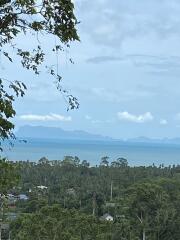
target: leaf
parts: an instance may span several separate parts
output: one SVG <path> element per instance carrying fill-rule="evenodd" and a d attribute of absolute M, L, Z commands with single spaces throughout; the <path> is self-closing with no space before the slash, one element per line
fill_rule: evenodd
<path fill-rule="evenodd" d="M 7 52 L 3 52 L 4 56 L 7 57 L 10 62 L 13 62 L 12 59 Z"/>

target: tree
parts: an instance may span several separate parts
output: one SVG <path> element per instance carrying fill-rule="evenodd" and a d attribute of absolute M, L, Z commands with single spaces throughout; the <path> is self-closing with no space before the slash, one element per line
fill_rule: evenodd
<path fill-rule="evenodd" d="M 98 233 L 98 221 L 94 217 L 87 215 L 81 213 L 74 210 L 68 211 L 70 210 L 63 209 L 58 205 L 54 205 L 50 207 L 48 206 L 42 208 L 38 213 L 26 215 L 23 215 L 18 219 L 12 223 L 12 235 L 13 239 L 21 240 L 26 239 L 26 240 L 41 239 L 47 239 L 51 240 L 56 239 L 70 240 L 87 239 L 97 239 L 96 237 Z"/>
<path fill-rule="evenodd" d="M 0 193 L 2 194 L 6 193 L 7 190 L 11 188 L 17 184 L 19 180 L 19 176 L 17 167 L 16 165 L 12 163 L 7 161 L 6 159 L 1 159 L 0 157 Z"/>
<path fill-rule="evenodd" d="M 75 156 L 74 158 L 74 162 L 75 166 L 79 166 L 80 162 L 80 161 L 79 157 Z"/>
<path fill-rule="evenodd" d="M 83 160 L 81 164 L 82 166 L 87 168 L 91 165 L 90 164 L 87 160 Z"/>
<path fill-rule="evenodd" d="M 171 239 L 167 233 L 167 229 L 169 228 L 168 224 L 173 217 L 175 216 L 173 206 L 169 202 L 169 197 L 167 193 L 159 186 L 155 184 L 147 183 L 135 185 L 133 187 L 129 188 L 128 192 L 129 206 L 129 214 L 135 219 L 136 225 L 140 228 L 136 228 L 140 233 L 142 240 L 151 239 L 166 239 L 163 234 L 165 231 L 167 239 Z M 173 226 L 171 224 L 171 229 Z"/>
<path fill-rule="evenodd" d="M 11 63 L 15 61 L 20 61 L 23 68 L 33 71 L 36 75 L 40 74 L 40 67 L 46 60 L 46 55 L 42 48 L 39 37 L 46 34 L 54 38 L 55 42 L 54 46 L 49 46 L 50 51 L 57 56 L 60 51 L 64 51 L 64 46 L 69 48 L 72 41 L 79 41 L 79 39 L 76 28 L 78 22 L 74 14 L 74 5 L 71 0 L 12 0 L 14 1 L 6 0 L 2 0 L 0 3 L 0 50 L 4 57 Z M 13 131 L 14 127 L 12 120 L 16 114 L 13 103 L 17 97 L 23 97 L 26 90 L 26 85 L 21 81 L 5 79 L 0 75 L 0 140 L 8 139 L 14 137 Z M 58 72 L 58 69 L 55 69 L 46 65 L 45 68 L 51 76 L 55 78 L 57 89 L 63 94 L 69 105 L 68 109 L 78 108 L 79 106 L 78 100 L 62 87 L 62 79 Z M 29 37 L 37 39 L 36 46 L 31 50 L 19 47 L 17 42 L 19 35 L 23 35 L 28 39 Z M 16 57 L 13 58 L 15 52 Z M 57 58 L 57 66 L 58 64 L 58 57 Z"/>
<path fill-rule="evenodd" d="M 4 214 L 4 209 L 6 208 L 7 202 L 6 194 L 9 189 L 16 185 L 19 179 L 19 177 L 16 166 L 12 163 L 8 162 L 4 159 L 1 159 L 0 157 L 0 238 L 1 240 L 2 232 L 1 225 L 1 221 L 4 220 L 5 215 Z"/>
<path fill-rule="evenodd" d="M 112 162 L 111 163 L 111 167 L 117 167 L 126 168 L 128 166 L 128 162 L 127 159 L 123 158 L 118 158 L 118 159 Z"/>
<path fill-rule="evenodd" d="M 49 160 L 45 157 L 43 157 L 39 159 L 38 164 L 49 164 Z"/>
<path fill-rule="evenodd" d="M 128 166 L 128 162 L 127 159 L 123 158 L 119 158 L 116 160 L 119 165 L 119 167 L 126 168 Z"/>
<path fill-rule="evenodd" d="M 100 165 L 103 166 L 108 167 L 109 165 L 109 160 L 108 162 L 109 157 L 107 156 L 105 156 L 101 158 L 101 162 Z"/>
<path fill-rule="evenodd" d="M 64 160 L 62 162 L 63 165 L 74 165 L 74 157 L 72 156 L 64 156 Z"/>

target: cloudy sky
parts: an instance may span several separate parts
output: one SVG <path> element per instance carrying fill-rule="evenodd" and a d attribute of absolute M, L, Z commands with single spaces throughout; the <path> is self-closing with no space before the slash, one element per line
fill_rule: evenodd
<path fill-rule="evenodd" d="M 17 65 L 6 66 L 5 62 L 1 62 L 1 72 L 11 78 L 16 77 L 27 82 L 28 90 L 25 98 L 16 102 L 17 114 L 15 121 L 17 127 L 24 125 L 34 125 L 57 126 L 67 130 L 77 129 L 110 136 L 116 138 L 127 138 L 145 136 L 153 138 L 174 137 L 180 137 L 180 13 L 180 0 L 151 0 L 147 1 L 141 0 L 136 1 L 132 0 L 74 0 L 78 19 L 82 23 L 78 25 L 81 42 L 72 44 L 71 49 L 66 51 L 59 56 L 59 71 L 63 77 L 63 83 L 65 88 L 69 89 L 72 94 L 78 97 L 80 104 L 80 110 L 66 112 L 66 104 L 61 95 L 57 92 L 52 80 L 45 73 L 37 77 L 23 70 L 19 70 Z M 48 49 L 50 42 L 49 38 L 43 37 L 42 44 Z M 21 39 L 20 43 L 24 46 L 29 46 L 33 42 Z M 49 55 L 48 60 L 55 64 L 55 57 Z M 71 56 L 76 64 L 70 64 L 68 60 Z"/>

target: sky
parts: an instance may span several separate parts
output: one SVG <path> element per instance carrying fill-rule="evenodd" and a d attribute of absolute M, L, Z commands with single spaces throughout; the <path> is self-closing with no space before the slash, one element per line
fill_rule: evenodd
<path fill-rule="evenodd" d="M 136 1 L 132 0 L 74 0 L 76 15 L 79 21 L 78 30 L 81 41 L 71 44 L 71 48 L 60 54 L 58 58 L 58 70 L 63 78 L 63 86 L 79 99 L 80 106 L 79 110 L 67 111 L 67 106 L 61 94 L 57 91 L 52 79 L 45 73 L 35 76 L 27 71 L 22 69 L 18 63 L 10 64 L 1 59 L 0 70 L 2 75 L 11 79 L 17 78 L 26 82 L 28 89 L 25 98 L 17 100 L 15 105 L 17 112 L 15 120 L 16 128 L 25 125 L 33 125 L 54 126 L 69 130 L 84 130 L 96 134 L 122 139 L 132 138 L 142 136 L 153 138 L 169 138 L 180 137 L 180 14 L 180 0 L 151 0 L 147 1 L 141 0 Z M 50 44 L 54 44 L 54 39 L 44 36 L 39 40 L 47 52 L 47 59 L 50 64 L 57 64 L 57 58 L 49 53 Z M 18 42 L 21 46 L 30 48 L 36 40 L 20 37 Z M 68 58 L 73 58 L 74 64 L 69 63 Z"/>

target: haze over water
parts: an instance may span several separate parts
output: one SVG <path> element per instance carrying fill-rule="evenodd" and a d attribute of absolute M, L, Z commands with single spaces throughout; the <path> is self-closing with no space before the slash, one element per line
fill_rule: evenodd
<path fill-rule="evenodd" d="M 28 143 L 16 142 L 13 148 L 9 149 L 7 146 L 2 154 L 10 160 L 23 160 L 38 161 L 41 157 L 45 156 L 50 160 L 62 160 L 64 156 L 70 155 L 73 156 L 78 156 L 82 160 L 88 160 L 91 165 L 96 165 L 100 163 L 100 158 L 104 156 L 108 156 L 111 158 L 108 160 L 112 161 L 120 157 L 126 158 L 131 166 L 147 165 L 151 165 L 153 164 L 158 165 L 163 163 L 166 166 L 176 164 L 174 165 L 180 164 L 180 145 L 170 144 L 162 144 L 140 143 L 128 143 L 108 141 L 93 141 L 71 140 L 50 140 L 30 139 L 26 142 Z"/>

